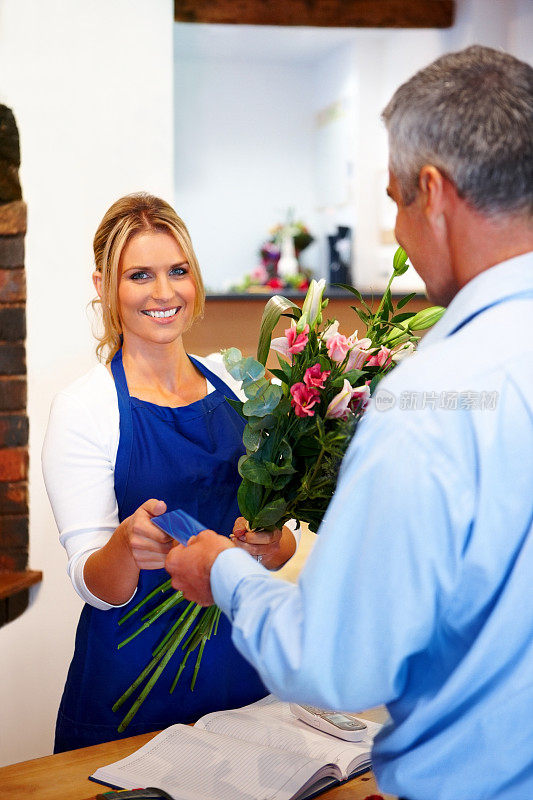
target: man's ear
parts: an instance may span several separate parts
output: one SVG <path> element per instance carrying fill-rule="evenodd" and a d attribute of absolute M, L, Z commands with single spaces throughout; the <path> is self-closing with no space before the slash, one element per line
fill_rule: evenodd
<path fill-rule="evenodd" d="M 446 180 L 440 171 L 434 165 L 424 165 L 421 169 L 419 175 L 419 190 L 418 199 L 421 211 L 430 225 L 442 226 L 444 222 L 446 199 Z"/>
<path fill-rule="evenodd" d="M 100 298 L 102 297 L 101 285 L 102 283 L 102 275 L 100 271 L 93 271 L 92 277 L 93 283 L 97 293 Z"/>

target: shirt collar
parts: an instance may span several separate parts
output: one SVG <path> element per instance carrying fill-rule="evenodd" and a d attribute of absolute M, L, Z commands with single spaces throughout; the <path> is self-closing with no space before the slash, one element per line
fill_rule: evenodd
<path fill-rule="evenodd" d="M 445 313 L 439 321 L 423 338 L 419 347 L 425 347 L 447 337 L 470 318 L 483 310 L 512 297 L 524 293 L 533 292 L 533 250 L 496 265 L 480 273 L 465 285 L 452 300 Z"/>

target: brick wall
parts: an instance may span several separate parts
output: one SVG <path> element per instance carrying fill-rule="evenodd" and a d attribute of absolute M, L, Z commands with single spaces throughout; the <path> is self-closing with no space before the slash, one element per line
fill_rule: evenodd
<path fill-rule="evenodd" d="M 25 307 L 26 292 L 24 262 L 24 237 L 26 229 L 26 207 L 23 201 L 18 174 L 20 155 L 18 131 L 12 110 L 0 104 L 0 573 L 18 572 L 26 569 L 28 558 L 28 420 L 26 413 L 26 372 L 25 349 L 26 328 Z M 6 599 L 0 610 L 0 624 L 21 612 L 28 598 L 18 596 L 16 602 L 11 602 L 11 612 Z"/>

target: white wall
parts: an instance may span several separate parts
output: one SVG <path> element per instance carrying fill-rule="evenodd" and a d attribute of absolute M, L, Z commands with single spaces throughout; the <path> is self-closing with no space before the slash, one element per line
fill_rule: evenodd
<path fill-rule="evenodd" d="M 413 73 L 443 53 L 477 43 L 502 48 L 524 59 L 530 58 L 533 33 L 533 0 L 457 0 L 456 24 L 450 29 L 418 30 L 363 29 L 347 31 L 291 29 L 264 29 L 247 26 L 176 26 L 175 41 L 176 101 L 176 203 L 190 227 L 209 288 L 222 289 L 254 267 L 256 251 L 268 226 L 280 216 L 287 205 L 295 205 L 319 240 L 304 256 L 319 275 L 326 275 L 327 253 L 325 238 L 339 223 L 355 228 L 353 277 L 359 288 L 380 292 L 389 278 L 395 245 L 384 243 L 383 234 L 394 226 L 394 206 L 384 195 L 387 181 L 387 141 L 380 114 L 395 89 Z M 412 269 L 394 283 L 397 289 L 424 291 L 422 282 Z M 344 114 L 319 127 L 317 114 L 335 108 Z M 233 50 L 240 60 L 227 55 Z"/>
<path fill-rule="evenodd" d="M 55 715 L 73 645 L 74 630 L 80 608 L 65 574 L 66 559 L 59 544 L 40 473 L 40 450 L 52 395 L 95 361 L 86 306 L 91 297 L 91 237 L 106 207 L 121 194 L 144 187 L 171 200 L 174 194 L 172 87 L 172 0 L 3 0 L 0 4 L 0 101 L 13 108 L 21 133 L 23 190 L 29 209 L 26 264 L 28 283 L 28 361 L 30 436 L 30 567 L 44 570 L 44 584 L 34 591 L 31 606 L 19 619 L 0 629 L 0 765 L 50 753 Z M 533 3 L 529 0 L 458 0 L 457 25 L 449 31 L 358 31 L 352 66 L 357 72 L 357 105 L 361 126 L 357 136 L 355 171 L 359 187 L 355 196 L 359 268 L 378 269 L 381 257 L 375 231 L 382 190 L 375 175 L 386 167 L 385 137 L 377 116 L 397 84 L 441 52 L 479 42 L 502 47 L 528 60 L 533 36 Z M 289 101 L 298 87 L 305 93 L 306 85 L 291 78 L 285 91 L 281 73 L 272 68 L 248 77 L 247 66 L 234 67 L 244 88 L 240 107 L 251 106 L 254 125 L 238 118 L 239 126 L 226 117 L 223 131 L 212 118 L 211 143 L 220 143 L 203 159 L 194 159 L 191 148 L 181 148 L 176 161 L 190 185 L 200 173 L 207 193 L 214 180 L 227 189 L 228 206 L 244 181 L 248 192 L 263 180 L 268 181 L 265 148 L 270 136 L 275 139 L 283 181 L 275 181 L 272 204 L 278 218 L 288 202 L 292 160 L 300 160 L 297 146 L 288 143 L 290 159 L 280 153 L 281 139 L 305 120 L 293 117 Z M 245 217 L 233 210 L 220 225 L 217 217 L 225 210 L 198 194 L 198 208 L 181 211 L 196 237 L 206 230 L 214 245 L 204 258 L 217 261 L 221 250 L 226 264 L 238 259 L 225 234 L 227 224 L 241 227 L 252 253 L 270 221 L 262 205 Z M 282 107 L 291 122 L 278 138 L 268 118 L 273 106 Z M 313 194 L 309 178 L 298 176 L 298 213 L 306 216 L 305 198 Z M 244 126 L 254 135 L 253 146 L 242 143 Z M 254 226 L 253 238 L 245 228 Z"/>
<path fill-rule="evenodd" d="M 86 305 L 92 297 L 92 236 L 105 210 L 117 197 L 144 188 L 172 201 L 173 148 L 172 46 L 173 0 L 12 0 L 0 3 L 0 101 L 13 109 L 20 131 L 22 160 L 21 179 L 29 217 L 26 247 L 28 345 L 27 349 L 30 432 L 30 568 L 44 570 L 43 584 L 33 592 L 31 606 L 21 617 L 0 629 L 0 765 L 51 753 L 56 710 L 73 648 L 75 626 L 81 605 L 66 576 L 66 557 L 60 545 L 41 477 L 40 451 L 52 396 L 96 361 Z"/>
<path fill-rule="evenodd" d="M 187 225 L 209 290 L 222 292 L 239 281 L 259 263 L 258 248 L 269 237 L 269 227 L 285 220 L 288 208 L 293 206 L 296 219 L 302 219 L 312 226 L 314 206 L 312 171 L 312 134 L 309 99 L 312 89 L 308 79 L 308 70 L 303 65 L 270 61 L 263 52 L 247 62 L 227 57 L 203 55 L 201 59 L 182 56 L 182 40 L 190 34 L 186 26 L 175 26 L 175 206 Z"/>

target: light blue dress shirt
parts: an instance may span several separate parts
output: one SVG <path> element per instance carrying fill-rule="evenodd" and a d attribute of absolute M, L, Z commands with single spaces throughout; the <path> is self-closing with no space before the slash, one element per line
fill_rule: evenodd
<path fill-rule="evenodd" d="M 529 800 L 533 799 L 533 252 L 491 268 L 474 278 L 457 294 L 441 321 L 427 334 L 419 350 L 382 381 L 343 462 L 340 479 L 313 550 L 295 586 L 275 579 L 241 550 L 223 551 L 212 568 L 211 583 L 215 600 L 233 622 L 233 640 L 242 654 L 254 664 L 270 691 L 283 698 L 351 712 L 385 702 L 393 720 L 376 739 L 372 762 L 381 790 L 416 800 Z"/>

